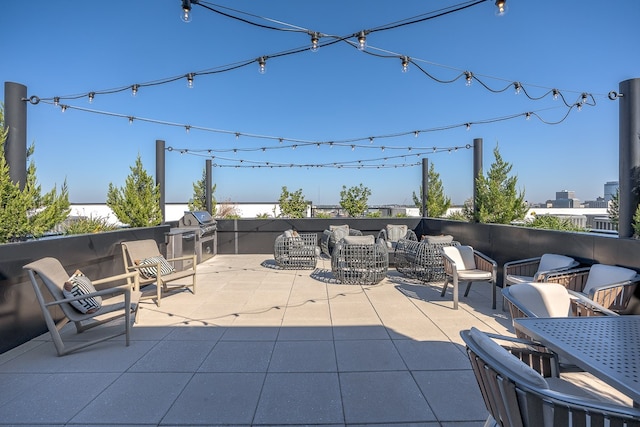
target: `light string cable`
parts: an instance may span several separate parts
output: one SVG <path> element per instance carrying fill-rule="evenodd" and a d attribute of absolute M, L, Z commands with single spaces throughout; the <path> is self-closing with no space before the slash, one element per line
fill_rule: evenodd
<path fill-rule="evenodd" d="M 52 100 L 56 105 L 62 100 L 88 97 L 91 102 L 96 95 L 117 93 L 130 89 L 134 95 L 141 87 L 155 86 L 170 83 L 185 78 L 192 83 L 195 76 L 200 75 L 215 74 L 235 70 L 246 66 L 257 61 L 263 64 L 269 58 L 273 58 L 305 52 L 313 48 L 307 46 L 275 54 L 263 56 L 256 59 L 250 59 L 227 65 L 220 66 L 202 71 L 192 72 L 180 75 L 143 83 L 138 83 L 113 89 L 97 90 L 86 93 L 64 96 L 57 96 L 41 99 Z M 372 32 L 381 31 L 407 25 L 413 24 L 454 12 L 479 4 L 488 0 L 480 0 L 454 6 L 450 9 L 443 9 L 414 17 L 418 19 L 409 18 L 389 24 L 341 37 L 312 31 L 292 24 L 283 24 L 292 28 L 286 29 L 268 26 L 263 26 L 272 29 L 279 29 L 285 31 L 306 32 L 319 41 L 319 37 L 329 37 L 331 41 L 319 42 L 317 47 L 325 47 L 343 41 L 355 46 L 351 38 Z M 559 89 L 549 88 L 544 95 L 537 97 L 531 96 L 521 82 L 513 82 L 501 89 L 494 89 L 479 79 L 477 75 L 469 71 L 464 71 L 455 78 L 450 80 L 438 79 L 417 64 L 418 61 L 428 63 L 428 61 L 416 59 L 405 55 L 394 54 L 389 56 L 379 55 L 385 57 L 390 57 L 394 56 L 414 65 L 428 77 L 437 82 L 444 83 L 453 83 L 464 75 L 469 85 L 472 80 L 477 81 L 488 90 L 495 93 L 503 92 L 513 85 L 517 92 L 521 91 L 532 100 L 539 100 L 551 94 L 556 98 L 560 96 L 567 107 L 571 106 Z M 591 99 L 587 105 L 596 105 L 592 94 L 582 92 L 581 99 Z M 32 96 L 26 100 L 36 104 L 41 100 L 38 96 Z M 374 55 L 370 50 L 382 50 L 369 46 L 365 52 Z M 263 25 L 239 18 L 244 22 L 259 26 Z M 509 80 L 483 75 L 498 80 L 508 81 Z M 261 17 L 262 19 L 283 23 L 272 19 Z M 430 63 L 444 68 L 441 64 Z M 193 3 L 209 8 L 200 3 Z M 445 67 L 451 69 L 455 69 L 452 67 Z M 229 13 L 224 16 L 231 16 Z"/>
<path fill-rule="evenodd" d="M 135 121 L 166 126 L 184 128 L 188 133 L 192 130 L 221 134 L 234 135 L 237 139 L 241 137 L 277 141 L 280 145 L 249 148 L 207 149 L 208 152 L 238 152 L 261 151 L 288 148 L 294 148 L 311 146 L 348 147 L 352 149 L 358 148 L 397 149 L 397 147 L 371 145 L 377 140 L 396 138 L 412 135 L 417 137 L 420 133 L 430 133 L 449 130 L 464 127 L 468 130 L 474 125 L 488 124 L 515 119 L 522 116 L 528 119 L 535 117 L 544 124 L 551 125 L 557 125 L 566 120 L 573 106 L 567 110 L 561 119 L 554 121 L 544 119 L 540 112 L 556 109 L 560 107 L 552 107 L 539 110 L 486 119 L 422 129 L 416 129 L 408 131 L 343 139 L 321 141 L 241 132 L 167 121 L 130 115 L 121 113 L 111 112 L 66 104 L 58 104 L 62 111 L 73 110 L 112 117 L 127 119 L 131 125 Z M 53 101 L 45 100 L 40 101 L 46 104 L 55 105 Z M 416 147 L 409 146 L 401 148 L 410 151 Z M 354 144 L 368 140 L 369 145 Z M 188 149 L 178 149 L 186 152 Z M 286 141 L 288 145 L 282 145 Z"/>

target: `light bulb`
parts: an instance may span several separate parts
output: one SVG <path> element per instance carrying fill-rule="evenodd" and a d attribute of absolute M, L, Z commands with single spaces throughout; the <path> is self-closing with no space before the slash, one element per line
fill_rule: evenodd
<path fill-rule="evenodd" d="M 186 23 L 192 22 L 191 21 L 191 17 L 190 13 L 191 9 L 191 1 L 189 0 L 182 0 L 182 7 L 181 20 Z"/>
<path fill-rule="evenodd" d="M 134 121 L 134 117 L 133 116 L 129 116 L 128 118 L 130 126 L 131 125 L 132 125 Z"/>
<path fill-rule="evenodd" d="M 515 92 L 516 95 L 520 94 L 521 88 L 521 84 L 519 82 L 515 82 L 514 84 Z"/>
<path fill-rule="evenodd" d="M 317 32 L 315 32 L 311 34 L 311 51 L 313 52 L 317 52 L 318 48 L 319 38 L 319 33 Z"/>
<path fill-rule="evenodd" d="M 53 100 L 54 100 L 54 106 L 58 106 L 59 105 L 60 97 L 55 96 Z"/>
<path fill-rule="evenodd" d="M 466 130 L 469 131 L 471 128 L 471 123 L 466 123 L 465 126 L 466 126 Z"/>
<path fill-rule="evenodd" d="M 528 113 L 525 113 L 526 120 L 530 120 L 531 114 L 531 112 L 526 112 Z"/>
<path fill-rule="evenodd" d="M 89 104 L 90 103 L 92 103 L 94 99 L 95 95 L 95 92 L 90 92 L 88 95 Z"/>
<path fill-rule="evenodd" d="M 187 84 L 188 88 L 192 89 L 194 84 L 194 73 L 188 73 L 186 77 L 187 77 Z"/>
<path fill-rule="evenodd" d="M 555 100 L 557 100 L 559 95 L 559 90 L 555 89 L 552 90 L 553 98 Z"/>
<path fill-rule="evenodd" d="M 468 87 L 471 86 L 472 82 L 473 75 L 471 72 L 465 71 L 465 77 L 466 83 L 464 84 Z"/>
<path fill-rule="evenodd" d="M 362 51 L 365 50 L 366 46 L 366 35 L 364 31 L 361 31 L 358 36 L 358 49 Z"/>
<path fill-rule="evenodd" d="M 136 84 L 132 85 L 131 90 L 132 88 L 132 96 L 136 96 L 139 88 L 139 84 Z"/>
<path fill-rule="evenodd" d="M 263 56 L 258 59 L 259 65 L 259 70 L 260 74 L 265 74 L 266 72 L 266 57 Z"/>
<path fill-rule="evenodd" d="M 407 56 L 402 56 L 401 59 L 402 68 L 402 72 L 405 73 L 408 71 L 409 59 Z"/>
<path fill-rule="evenodd" d="M 65 113 L 64 112 L 66 111 L 67 107 L 67 105 L 61 105 L 61 112 Z"/>
<path fill-rule="evenodd" d="M 418 138 L 419 134 L 419 131 L 414 131 L 414 137 L 417 138 Z"/>
<path fill-rule="evenodd" d="M 496 8 L 497 8 L 495 12 L 496 16 L 504 16 L 504 15 L 507 11 L 507 9 L 506 0 L 496 0 L 495 4 Z"/>
<path fill-rule="evenodd" d="M 191 127 L 190 125 L 185 125 L 185 130 L 187 134 L 189 134 Z"/>

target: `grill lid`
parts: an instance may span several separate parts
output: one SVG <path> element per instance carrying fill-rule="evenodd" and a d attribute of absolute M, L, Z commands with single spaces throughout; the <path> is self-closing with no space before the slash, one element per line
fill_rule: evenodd
<path fill-rule="evenodd" d="M 195 227 L 210 226 L 216 224 L 216 222 L 208 211 L 186 211 L 184 216 L 180 219 L 180 227 Z"/>

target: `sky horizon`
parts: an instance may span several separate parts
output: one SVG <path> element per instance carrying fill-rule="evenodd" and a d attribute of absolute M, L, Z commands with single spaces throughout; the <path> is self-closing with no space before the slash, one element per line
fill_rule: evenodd
<path fill-rule="evenodd" d="M 412 193 L 420 190 L 422 157 L 435 166 L 447 194 L 457 206 L 472 196 L 473 139 L 482 137 L 484 172 L 493 164 L 495 146 L 518 179 L 518 186 L 531 204 L 553 199 L 558 191 L 571 190 L 582 202 L 604 196 L 604 183 L 618 180 L 618 102 L 607 97 L 622 81 L 640 77 L 635 21 L 640 17 L 640 1 L 624 0 L 608 8 L 599 1 L 507 1 L 508 13 L 496 17 L 494 1 L 474 2 L 450 1 L 357 2 L 332 0 L 311 4 L 291 0 L 211 2 L 193 5 L 190 23 L 181 22 L 181 0 L 152 0 L 72 3 L 38 0 L 3 4 L 0 27 L 3 43 L 0 70 L 2 81 L 26 85 L 28 96 L 39 96 L 41 103 L 27 105 L 27 145 L 34 144 L 38 181 L 44 192 L 67 181 L 71 203 L 104 203 L 110 182 L 122 187 L 139 154 L 146 170 L 155 177 L 156 140 L 166 141 L 166 202 L 186 203 L 193 195 L 193 183 L 201 178 L 206 159 L 212 159 L 217 201 L 276 202 L 284 185 L 291 191 L 301 190 L 315 204 L 338 204 L 342 187 L 363 184 L 371 189 L 370 204 L 412 204 Z M 469 7 L 431 19 L 423 19 L 457 5 Z M 356 48 L 358 31 L 366 31 L 365 52 Z M 312 32 L 320 32 L 318 51 L 309 50 Z M 264 74 L 259 73 L 259 57 L 266 57 Z M 407 72 L 402 72 L 402 56 L 410 58 Z M 194 73 L 192 89 L 188 87 L 188 74 Z M 470 85 L 466 85 L 465 72 L 471 72 Z M 558 89 L 560 98 L 553 100 L 553 89 Z M 130 87 L 140 85 L 134 97 Z"/>

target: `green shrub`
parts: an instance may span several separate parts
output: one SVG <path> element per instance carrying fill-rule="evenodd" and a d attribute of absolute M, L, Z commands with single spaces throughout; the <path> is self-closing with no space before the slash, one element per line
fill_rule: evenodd
<path fill-rule="evenodd" d="M 117 225 L 109 223 L 107 219 L 103 217 L 95 217 L 92 216 L 88 217 L 81 217 L 77 219 L 70 220 L 64 227 L 64 233 L 68 235 L 85 234 L 89 234 L 115 230 L 119 228 Z"/>

